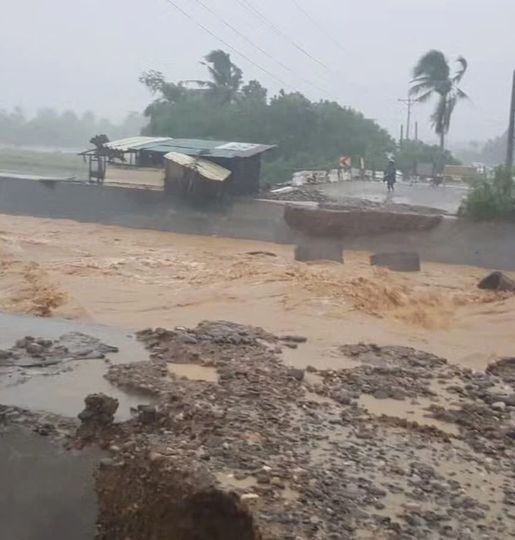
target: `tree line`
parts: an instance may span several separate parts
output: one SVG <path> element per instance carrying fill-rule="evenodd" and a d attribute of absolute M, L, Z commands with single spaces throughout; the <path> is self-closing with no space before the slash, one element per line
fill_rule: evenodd
<path fill-rule="evenodd" d="M 265 157 L 264 178 L 271 181 L 289 180 L 293 171 L 305 169 L 327 169 L 337 167 L 340 156 L 350 156 L 357 167 L 363 159 L 368 169 L 383 170 L 391 153 L 397 153 L 400 169 L 412 174 L 419 159 L 440 163 L 456 163 L 450 153 L 440 148 L 419 142 L 405 145 L 399 150 L 391 136 L 373 120 L 365 117 L 362 113 L 333 101 L 311 101 L 299 92 L 287 92 L 283 90 L 271 96 L 266 88 L 257 80 L 244 81 L 242 70 L 232 62 L 230 55 L 221 49 L 209 53 L 201 62 L 207 69 L 209 79 L 173 82 L 166 79 L 163 73 L 151 70 L 144 73 L 139 79 L 156 98 L 145 110 L 149 122 L 143 133 L 150 135 L 190 138 L 204 138 L 272 144 L 277 145 L 277 150 Z M 429 81 L 419 79 L 418 84 Z"/>
<path fill-rule="evenodd" d="M 108 133 L 111 138 L 121 138 L 138 134 L 143 127 L 145 120 L 139 113 L 129 113 L 121 123 L 116 124 L 104 118 L 97 118 L 93 112 L 86 112 L 80 116 L 72 111 L 65 111 L 60 113 L 50 108 L 41 109 L 32 117 L 27 117 L 21 108 L 16 108 L 11 111 L 0 110 L 0 144 L 42 146 L 51 146 L 82 149 L 87 147 L 90 139 L 95 133 Z"/>
<path fill-rule="evenodd" d="M 144 111 L 150 122 L 144 130 L 145 134 L 176 137 L 208 138 L 221 140 L 253 142 L 277 145 L 277 149 L 265 158 L 264 175 L 269 180 L 288 180 L 294 170 L 335 168 L 341 156 L 351 156 L 357 165 L 362 157 L 367 167 L 378 169 L 384 168 L 387 154 L 395 150 L 395 142 L 390 135 L 375 122 L 349 107 L 343 107 L 336 102 L 324 101 L 313 102 L 300 93 L 281 90 L 275 95 L 269 96 L 268 90 L 256 79 L 244 83 L 242 70 L 232 62 L 230 55 L 221 50 L 210 52 L 203 60 L 209 74 L 209 79 L 202 81 L 169 82 L 161 72 L 149 71 L 143 74 L 140 79 L 156 98 Z"/>

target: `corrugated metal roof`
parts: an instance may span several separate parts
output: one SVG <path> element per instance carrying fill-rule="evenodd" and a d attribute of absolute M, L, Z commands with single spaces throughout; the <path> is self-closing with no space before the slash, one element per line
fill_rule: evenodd
<path fill-rule="evenodd" d="M 203 177 L 209 180 L 222 182 L 230 176 L 231 171 L 212 162 L 199 158 L 189 156 L 185 154 L 174 152 L 170 152 L 163 157 L 168 160 L 172 161 L 184 167 L 194 170 Z"/>
<path fill-rule="evenodd" d="M 106 146 L 113 149 L 121 150 L 125 152 L 143 150 L 164 154 L 172 152 L 182 153 L 190 156 L 222 158 L 249 157 L 265 152 L 276 147 L 271 145 L 256 144 L 252 143 L 219 141 L 196 139 L 180 139 L 164 137 L 145 137 L 134 137 L 108 142 Z"/>
<path fill-rule="evenodd" d="M 132 150 L 138 150 L 148 145 L 153 145 L 163 143 L 167 141 L 171 141 L 172 139 L 168 137 L 157 137 L 139 136 L 134 137 L 130 137 L 108 142 L 104 145 L 108 148 L 125 152 Z"/>

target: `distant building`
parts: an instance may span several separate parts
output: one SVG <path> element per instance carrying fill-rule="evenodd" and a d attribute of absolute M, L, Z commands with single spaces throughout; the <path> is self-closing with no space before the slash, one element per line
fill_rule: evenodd
<path fill-rule="evenodd" d="M 172 153 L 181 154 L 211 162 L 228 170 L 230 174 L 223 182 L 224 192 L 232 194 L 250 194 L 258 192 L 261 167 L 261 158 L 264 153 L 272 150 L 275 146 L 250 143 L 192 139 L 180 139 L 164 137 L 148 137 L 140 136 L 107 142 L 101 147 L 88 150 L 81 153 L 89 162 L 89 180 L 122 184 L 140 184 L 144 187 L 166 189 L 166 182 L 174 183 L 174 177 L 165 176 L 166 155 Z M 210 179 L 204 179 L 207 183 Z"/>

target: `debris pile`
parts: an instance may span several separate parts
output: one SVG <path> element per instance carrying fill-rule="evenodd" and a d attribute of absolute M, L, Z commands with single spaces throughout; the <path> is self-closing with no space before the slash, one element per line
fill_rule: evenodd
<path fill-rule="evenodd" d="M 108 380 L 134 390 L 151 392 L 156 398 L 156 408 L 141 415 L 102 434 L 104 446 L 110 448 L 113 456 L 100 471 L 98 481 L 101 508 L 99 531 L 117 530 L 115 538 L 143 538 L 155 533 L 150 523 L 157 520 L 155 538 L 164 538 L 161 527 L 172 527 L 164 515 L 192 514 L 178 501 L 191 501 L 190 495 L 178 497 L 172 489 L 188 490 L 197 473 L 206 479 L 195 481 L 197 497 L 221 509 L 220 516 L 233 516 L 222 524 L 211 516 L 213 526 L 237 530 L 241 538 L 259 538 L 241 508 L 248 506 L 263 539 L 351 539 L 368 534 L 375 538 L 478 538 L 487 533 L 490 539 L 503 539 L 515 525 L 513 507 L 515 453 L 509 437 L 515 408 L 508 399 L 499 405 L 502 381 L 492 373 L 476 373 L 448 363 L 445 359 L 409 348 L 361 344 L 339 348 L 339 353 L 356 361 L 356 367 L 345 370 L 303 370 L 283 364 L 280 353 L 285 345 L 297 345 L 304 340 L 301 336 L 276 337 L 262 329 L 221 321 L 202 323 L 195 328 L 145 330 L 139 334 L 152 355 L 149 362 L 109 366 Z M 127 523 L 134 523 L 126 508 L 131 508 L 143 529 L 119 527 L 119 512 Z M 190 528 L 184 538 L 204 537 L 201 521 Z M 395 402 L 403 404 L 404 418 L 388 412 Z M 217 371 L 217 379 L 199 377 L 203 369 Z M 134 493 L 127 494 L 129 478 L 134 482 Z M 173 520 L 178 528 L 185 522 L 179 518 Z M 180 376 L 171 367 L 181 365 Z M 196 378 L 187 376 L 190 367 Z M 185 480 L 181 488 L 178 475 Z"/>

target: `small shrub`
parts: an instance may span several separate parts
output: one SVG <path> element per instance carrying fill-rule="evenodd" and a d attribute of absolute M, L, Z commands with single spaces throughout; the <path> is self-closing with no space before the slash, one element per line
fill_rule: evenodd
<path fill-rule="evenodd" d="M 514 185 L 511 172 L 503 167 L 497 167 L 494 180 L 491 182 L 484 181 L 477 185 L 467 196 L 460 210 L 460 214 L 475 220 L 489 220 L 506 218 L 513 214 L 514 208 Z"/>

